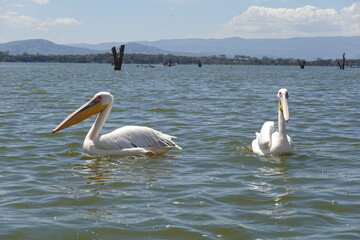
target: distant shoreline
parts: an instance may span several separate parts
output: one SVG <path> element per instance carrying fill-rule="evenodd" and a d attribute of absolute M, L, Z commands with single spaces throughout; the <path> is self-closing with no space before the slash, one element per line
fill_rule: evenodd
<path fill-rule="evenodd" d="M 138 65 L 160 64 L 167 63 L 170 59 L 173 63 L 188 65 L 196 65 L 199 59 L 203 65 L 268 65 L 291 66 L 299 65 L 298 59 L 288 58 L 279 58 L 275 59 L 267 57 L 259 58 L 247 56 L 237 56 L 234 58 L 226 58 L 225 55 L 196 57 L 186 56 L 164 55 L 160 54 L 156 55 L 138 54 L 125 54 L 123 62 L 125 64 L 140 64 Z M 111 64 L 113 59 L 112 54 L 108 53 L 100 54 L 76 55 L 51 55 L 31 54 L 25 53 L 17 55 L 11 55 L 7 52 L 0 52 L 0 62 L 11 62 L 54 63 L 100 63 Z M 338 59 L 317 59 L 310 61 L 306 61 L 306 66 L 338 66 Z M 346 67 L 360 67 L 360 59 L 346 59 Z"/>

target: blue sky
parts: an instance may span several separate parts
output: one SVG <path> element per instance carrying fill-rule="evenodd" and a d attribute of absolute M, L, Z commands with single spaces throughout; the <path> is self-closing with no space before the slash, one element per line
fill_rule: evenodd
<path fill-rule="evenodd" d="M 240 37 L 247 38 L 281 38 L 323 36 L 360 36 L 360 0 L 131 0 L 0 0 L 0 42 L 28 39 L 46 39 L 58 43 L 91 43 L 110 42 L 151 41 L 163 39 Z"/>

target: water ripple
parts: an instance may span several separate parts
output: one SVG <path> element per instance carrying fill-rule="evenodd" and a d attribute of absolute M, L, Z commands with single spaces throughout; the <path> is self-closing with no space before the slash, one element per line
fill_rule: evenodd
<path fill-rule="evenodd" d="M 44 64 L 0 63 L 1 98 L 0 122 L 1 180 L 0 201 L 0 239 L 46 239 L 55 237 L 61 239 L 262 239 L 355 239 L 360 238 L 359 181 L 360 138 L 358 134 L 360 113 L 356 96 L 359 86 L 360 73 L 356 68 L 340 71 L 336 68 L 308 67 L 302 70 L 295 67 L 239 66 L 188 66 L 141 68 L 126 64 L 121 72 L 114 72 L 110 66 L 98 64 Z M 176 142 L 182 147 L 183 151 L 172 151 L 161 157 L 95 157 L 82 154 L 82 142 L 93 120 L 89 120 L 53 135 L 51 130 L 65 117 L 99 91 L 111 91 L 115 99 L 113 110 L 104 128 L 105 133 L 124 125 L 146 125 L 177 137 Z M 287 125 L 288 133 L 295 143 L 295 154 L 264 157 L 255 156 L 248 147 L 265 120 L 277 121 L 276 91 L 285 86 L 290 92 L 289 102 L 291 118 Z"/>

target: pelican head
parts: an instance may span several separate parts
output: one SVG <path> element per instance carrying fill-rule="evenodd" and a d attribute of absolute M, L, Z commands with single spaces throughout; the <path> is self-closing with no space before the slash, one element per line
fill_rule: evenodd
<path fill-rule="evenodd" d="M 69 127 L 83 121 L 84 120 L 94 115 L 103 111 L 109 105 L 113 103 L 113 97 L 110 93 L 106 92 L 99 92 L 88 102 L 75 111 L 71 114 L 58 125 L 52 132 L 53 133 Z"/>
<path fill-rule="evenodd" d="M 287 89 L 283 88 L 279 90 L 277 95 L 279 104 L 279 111 L 283 116 L 286 122 L 290 121 L 289 120 L 289 111 L 288 102 L 289 94 Z"/>

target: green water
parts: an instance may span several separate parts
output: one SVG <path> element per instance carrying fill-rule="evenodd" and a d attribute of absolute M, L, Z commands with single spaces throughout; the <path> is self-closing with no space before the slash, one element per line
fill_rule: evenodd
<path fill-rule="evenodd" d="M 360 69 L 348 69 L 344 71 L 329 67 L 307 67 L 302 70 L 298 67 L 262 66 L 186 66 L 145 68 L 124 64 L 122 72 L 114 72 L 111 65 L 91 64 L 42 64 L 0 63 L 0 154 L 0 239 L 360 239 L 360 112 L 359 107 Z M 82 142 L 94 119 L 90 119 L 55 134 L 50 133 L 60 121 L 99 91 L 110 91 L 115 99 L 113 109 L 102 131 L 107 132 L 124 125 L 145 125 L 177 137 L 174 141 L 184 149 L 170 151 L 165 156 L 151 157 L 105 157 L 87 156 L 82 153 Z M 262 157 L 254 155 L 248 148 L 264 121 L 277 119 L 277 90 L 284 87 L 289 90 L 290 121 L 286 124 L 288 132 L 295 144 L 295 155 Z"/>

